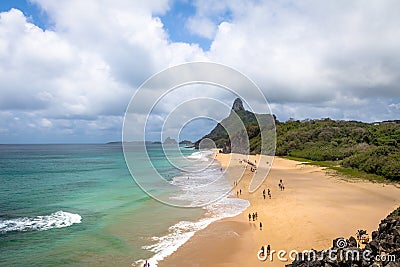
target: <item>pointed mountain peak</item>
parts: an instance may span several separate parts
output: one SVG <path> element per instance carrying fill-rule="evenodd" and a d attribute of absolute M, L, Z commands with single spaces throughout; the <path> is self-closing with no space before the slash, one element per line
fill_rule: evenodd
<path fill-rule="evenodd" d="M 238 112 L 236 111 L 244 110 L 243 103 L 241 99 L 240 98 L 236 98 L 232 106 L 232 111 Z"/>

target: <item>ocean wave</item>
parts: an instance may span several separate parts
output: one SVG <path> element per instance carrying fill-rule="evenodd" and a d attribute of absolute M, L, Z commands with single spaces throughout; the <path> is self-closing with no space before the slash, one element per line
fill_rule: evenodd
<path fill-rule="evenodd" d="M 214 152 L 210 150 L 203 150 L 201 151 L 197 151 L 192 153 L 191 155 L 187 156 L 188 159 L 197 160 L 205 161 L 209 161 L 209 158 Z"/>
<path fill-rule="evenodd" d="M 154 253 L 153 257 L 147 260 L 150 264 L 150 266 L 157 266 L 159 262 L 175 252 L 178 248 L 184 244 L 197 232 L 205 228 L 210 224 L 221 219 L 231 217 L 238 215 L 246 209 L 251 204 L 246 200 L 226 196 L 218 201 L 202 208 L 206 210 L 206 217 L 194 222 L 188 221 L 181 221 L 169 228 L 167 235 L 159 237 L 153 237 L 154 244 L 142 247 L 142 248 L 150 251 Z M 134 263 L 134 266 L 141 266 L 144 262 L 143 260 L 139 260 Z"/>
<path fill-rule="evenodd" d="M 166 235 L 158 237 L 152 237 L 153 244 L 141 247 L 152 252 L 155 254 L 149 259 L 147 259 L 151 266 L 157 266 L 160 261 L 172 254 L 192 237 L 196 232 L 205 228 L 211 223 L 221 219 L 238 215 L 246 209 L 250 204 L 247 200 L 230 197 L 226 194 L 232 189 L 222 171 L 221 173 L 220 165 L 216 163 L 211 163 L 208 167 L 201 171 L 174 177 L 170 183 L 181 189 L 178 193 L 170 198 L 187 201 L 193 206 L 202 206 L 205 211 L 205 217 L 197 221 L 181 221 L 170 227 Z M 197 151 L 188 156 L 189 159 L 194 159 L 200 163 L 204 161 L 210 161 L 210 157 L 214 152 L 210 150 Z M 131 265 L 135 266 L 143 266 L 144 260 L 138 260 Z M 217 199 L 219 201 L 212 202 Z"/>
<path fill-rule="evenodd" d="M 142 248 L 155 253 L 148 261 L 151 266 L 158 266 L 158 262 L 159 262 L 176 251 L 180 247 L 185 243 L 198 231 L 206 228 L 211 223 L 221 219 L 238 215 L 242 212 L 249 206 L 249 202 L 246 200 L 226 197 L 213 204 L 203 207 L 206 211 L 206 217 L 195 222 L 187 221 L 181 221 L 169 228 L 169 232 L 167 235 L 159 237 L 152 237 L 152 240 L 157 243 L 142 247 Z M 142 260 L 134 262 L 134 266 L 141 266 L 145 262 Z"/>
<path fill-rule="evenodd" d="M 55 228 L 61 228 L 70 226 L 77 223 L 81 223 L 82 217 L 78 214 L 71 213 L 60 210 L 49 215 L 32 217 L 25 217 L 13 219 L 5 220 L 0 220 L 0 232 L 4 233 L 12 231 L 28 231 L 32 230 L 43 231 Z"/>

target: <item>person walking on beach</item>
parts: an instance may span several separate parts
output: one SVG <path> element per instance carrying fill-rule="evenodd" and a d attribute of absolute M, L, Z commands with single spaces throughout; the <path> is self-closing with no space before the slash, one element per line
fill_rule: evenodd
<path fill-rule="evenodd" d="M 256 221 L 258 219 L 258 215 L 256 211 L 255 213 L 255 215 Z"/>
<path fill-rule="evenodd" d="M 270 200 L 271 198 L 271 193 L 269 188 L 268 190 L 268 196 Z"/>
<path fill-rule="evenodd" d="M 270 246 L 268 243 L 267 248 L 267 250 L 266 251 L 268 256 L 270 253 Z"/>
<path fill-rule="evenodd" d="M 264 256 L 264 246 L 262 246 L 261 249 L 261 256 Z"/>
<path fill-rule="evenodd" d="M 242 190 L 240 188 L 240 196 L 242 194 Z"/>
<path fill-rule="evenodd" d="M 252 217 L 253 221 L 255 221 L 255 214 L 253 212 Z"/>
<path fill-rule="evenodd" d="M 250 222 L 251 220 L 251 214 L 249 212 L 248 216 Z"/>
<path fill-rule="evenodd" d="M 260 222 L 259 227 L 260 225 L 260 230 L 262 230 L 262 222 Z"/>
<path fill-rule="evenodd" d="M 265 201 L 266 198 L 266 192 L 264 188 L 263 193 L 263 197 Z"/>

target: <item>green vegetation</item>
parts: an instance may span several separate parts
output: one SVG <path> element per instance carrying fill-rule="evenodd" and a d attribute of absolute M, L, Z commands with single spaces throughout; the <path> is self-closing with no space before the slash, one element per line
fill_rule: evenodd
<path fill-rule="evenodd" d="M 354 121 L 336 121 L 328 118 L 319 120 L 290 120 L 286 122 L 278 122 L 275 117 L 268 114 L 255 114 L 244 109 L 240 99 L 236 99 L 229 116 L 222 121 L 207 135 L 196 142 L 195 145 L 198 149 L 201 140 L 205 138 L 211 138 L 219 148 L 223 148 L 224 153 L 234 152 L 255 154 L 261 152 L 262 142 L 264 142 L 263 154 L 270 154 L 274 151 L 275 143 L 273 131 L 273 122 L 275 118 L 276 134 L 276 146 L 275 155 L 300 159 L 305 159 L 313 164 L 329 168 L 345 175 L 374 180 L 382 180 L 383 178 L 400 181 L 400 120 L 375 123 L 366 123 Z M 263 125 L 258 125 L 257 121 L 263 122 Z M 267 138 L 261 139 L 262 133 Z M 229 138 L 227 131 L 231 134 Z"/>
<path fill-rule="evenodd" d="M 340 173 L 366 177 L 359 171 L 376 176 L 368 176 L 368 178 L 377 179 L 379 175 L 388 179 L 400 181 L 400 121 L 395 121 L 376 123 L 371 124 L 353 121 L 336 121 L 329 119 L 317 120 L 296 121 L 292 120 L 285 122 L 276 122 L 277 132 L 277 142 L 276 155 L 281 156 L 288 156 L 312 160 L 314 164 L 334 169 Z"/>
<path fill-rule="evenodd" d="M 309 159 L 293 157 L 291 156 L 284 156 L 284 158 L 285 158 L 298 161 L 303 163 L 303 164 L 319 166 L 335 172 L 336 173 L 340 174 L 342 176 L 350 178 L 355 178 L 369 180 L 375 182 L 384 182 L 385 178 L 381 176 L 374 174 L 367 173 L 363 171 L 357 169 L 344 167 L 340 165 L 340 162 L 334 161 L 314 161 Z"/>
<path fill-rule="evenodd" d="M 261 139 L 262 134 L 268 135 L 268 131 L 274 131 L 274 117 L 268 114 L 255 114 L 246 110 L 240 110 L 236 111 L 232 111 L 228 117 L 223 120 L 209 133 L 196 142 L 195 145 L 198 149 L 201 140 L 205 138 L 209 138 L 213 140 L 218 148 L 223 148 L 224 153 L 228 153 L 232 151 L 238 153 L 247 153 L 248 150 L 252 154 L 260 153 L 262 148 Z M 264 140 L 264 152 L 267 153 L 269 151 L 273 152 L 274 148 L 275 142 L 269 142 Z M 258 122 L 262 123 L 261 127 Z M 229 139 L 228 131 L 230 135 Z"/>

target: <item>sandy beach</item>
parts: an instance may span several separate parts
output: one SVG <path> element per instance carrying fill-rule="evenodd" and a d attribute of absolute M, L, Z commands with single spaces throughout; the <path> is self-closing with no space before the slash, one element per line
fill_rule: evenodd
<path fill-rule="evenodd" d="M 287 262 L 279 260 L 275 254 L 272 260 L 260 261 L 257 257 L 257 253 L 260 248 L 269 244 L 274 251 L 284 250 L 288 252 L 292 250 L 323 249 L 331 247 L 333 238 L 355 236 L 357 229 L 365 229 L 369 234 L 376 229 L 380 221 L 400 205 L 400 187 L 392 184 L 382 184 L 359 180 L 350 180 L 331 174 L 319 167 L 307 165 L 294 161 L 276 157 L 273 162 L 272 169 L 260 188 L 252 194 L 247 191 L 253 174 L 250 170 L 251 166 L 240 161 L 244 156 L 233 154 L 216 154 L 215 158 L 227 172 L 227 178 L 232 183 L 243 173 L 242 177 L 234 190 L 235 196 L 238 189 L 243 191 L 239 197 L 250 201 L 250 207 L 238 216 L 221 220 L 213 223 L 203 230 L 198 232 L 186 243 L 173 254 L 160 263 L 159 266 L 281 266 L 291 262 L 288 255 L 281 258 L 289 258 Z M 267 196 L 264 200 L 262 191 L 271 189 L 271 199 Z M 248 214 L 258 213 L 258 219 L 249 221 Z M 285 187 L 282 192 L 278 185 L 281 178 Z M 250 156 L 250 161 L 254 162 L 260 157 L 256 156 Z M 266 164 L 259 163 L 258 169 L 266 168 Z M 262 222 L 262 231 L 258 225 Z"/>

